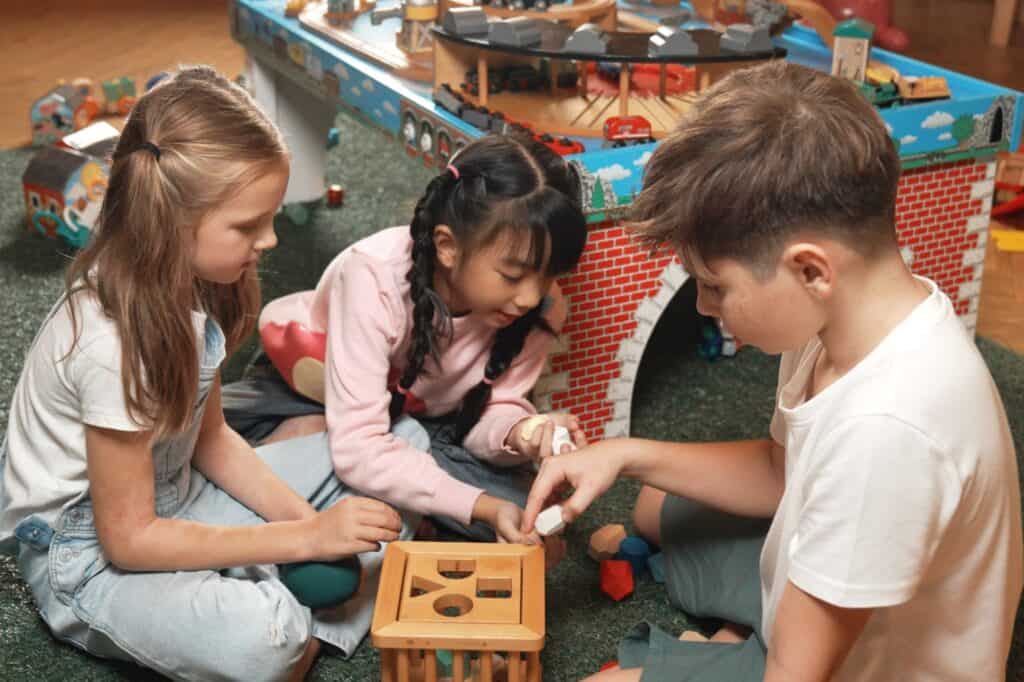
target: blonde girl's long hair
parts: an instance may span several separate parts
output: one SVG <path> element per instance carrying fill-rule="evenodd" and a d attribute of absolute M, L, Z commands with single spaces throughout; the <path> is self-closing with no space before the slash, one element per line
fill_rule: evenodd
<path fill-rule="evenodd" d="M 208 67 L 183 67 L 138 100 L 127 120 L 113 155 L 108 184 L 94 238 L 69 266 L 65 281 L 76 345 L 80 336 L 73 298 L 83 292 L 94 295 L 105 314 L 115 323 L 121 344 L 122 388 L 130 416 L 160 438 L 184 431 L 193 417 L 200 363 L 199 346 L 192 312 L 205 311 L 223 327 L 229 353 L 238 346 L 254 328 L 260 305 L 259 281 L 253 268 L 231 285 L 201 281 L 192 270 L 195 229 L 205 215 L 257 178 L 269 172 L 287 168 L 288 154 L 280 133 L 243 89 Z"/>

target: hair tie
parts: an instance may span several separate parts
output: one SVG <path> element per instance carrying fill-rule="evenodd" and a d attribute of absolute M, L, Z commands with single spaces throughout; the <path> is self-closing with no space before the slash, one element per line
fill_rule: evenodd
<path fill-rule="evenodd" d="M 138 147 L 135 151 L 141 150 L 145 150 L 150 152 L 154 156 L 157 161 L 159 161 L 161 156 L 161 151 L 159 147 L 155 144 L 149 141 L 143 141 Z"/>
<path fill-rule="evenodd" d="M 449 172 L 451 172 L 455 179 L 458 180 L 460 179 L 460 174 L 457 168 L 452 164 L 448 164 L 446 168 Z"/>
<path fill-rule="evenodd" d="M 490 386 L 494 384 L 494 380 L 490 378 L 485 374 L 483 378 L 482 377 L 482 382 L 486 385 Z"/>
<path fill-rule="evenodd" d="M 404 387 L 399 383 L 400 384 L 396 384 L 395 391 L 404 396 L 408 394 L 408 389 Z"/>

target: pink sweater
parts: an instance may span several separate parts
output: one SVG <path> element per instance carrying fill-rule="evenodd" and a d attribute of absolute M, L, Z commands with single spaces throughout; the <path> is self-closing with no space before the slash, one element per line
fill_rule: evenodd
<path fill-rule="evenodd" d="M 275 301 L 263 313 L 303 322 L 313 330 L 326 333 L 325 406 L 333 464 L 340 479 L 357 490 L 414 512 L 446 515 L 466 523 L 482 490 L 458 481 L 442 470 L 429 454 L 390 434 L 389 391 L 404 368 L 412 330 L 412 307 L 406 275 L 411 265 L 411 241 L 407 226 L 383 230 L 348 247 L 330 263 L 314 291 L 301 292 Z M 471 315 L 454 319 L 454 338 L 441 348 L 441 371 L 429 356 L 406 401 L 407 411 L 434 417 L 456 410 L 465 394 L 482 379 L 496 331 Z M 552 335 L 538 328 L 531 333 L 516 360 L 493 385 L 492 396 L 482 416 L 464 440 L 464 446 L 478 457 L 500 466 L 520 465 L 525 458 L 502 446 L 513 424 L 537 411 L 524 397 L 541 374 Z M 563 321 L 564 312 L 549 314 L 549 323 L 557 330 Z M 554 305 L 552 311 L 564 311 L 563 305 Z"/>

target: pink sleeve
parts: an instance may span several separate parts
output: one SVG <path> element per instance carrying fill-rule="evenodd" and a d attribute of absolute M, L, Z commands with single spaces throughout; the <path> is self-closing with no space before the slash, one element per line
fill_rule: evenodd
<path fill-rule="evenodd" d="M 525 462 L 527 458 L 503 445 L 512 427 L 522 419 L 537 413 L 536 409 L 525 397 L 533 388 L 543 370 L 549 349 L 555 337 L 545 329 L 538 327 L 529 334 L 522 350 L 507 370 L 493 385 L 491 398 L 480 419 L 463 440 L 463 445 L 481 459 L 486 459 L 497 465 L 509 466 Z M 563 328 L 567 313 L 567 304 L 558 287 L 554 285 L 551 294 L 554 302 L 545 316 L 548 323 L 556 332 Z"/>
<path fill-rule="evenodd" d="M 523 349 L 511 365 L 493 385 L 491 398 L 478 422 L 469 432 L 463 442 L 465 448 L 481 459 L 485 459 L 499 466 L 511 466 L 525 462 L 528 458 L 504 446 L 504 442 L 513 426 L 525 417 L 536 414 L 537 410 L 525 397 L 535 384 L 543 369 L 548 346 L 554 338 L 543 329 L 535 329 L 528 337 Z"/>
<path fill-rule="evenodd" d="M 325 409 L 334 468 L 340 479 L 358 491 L 415 512 L 446 515 L 465 523 L 470 523 L 472 509 L 482 491 L 452 478 L 438 466 L 430 454 L 416 449 L 390 433 L 388 377 L 390 354 L 399 341 L 399 331 L 406 325 L 404 307 L 398 299 L 390 274 L 361 253 L 353 252 L 341 268 L 335 282 L 322 283 L 328 285 L 327 346 L 325 369 Z"/>

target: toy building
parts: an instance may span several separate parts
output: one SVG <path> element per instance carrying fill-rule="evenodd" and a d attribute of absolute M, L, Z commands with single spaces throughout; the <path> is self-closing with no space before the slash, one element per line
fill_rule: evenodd
<path fill-rule="evenodd" d="M 875 28 L 869 23 L 860 19 L 849 19 L 837 25 L 833 33 L 834 41 L 831 74 L 858 82 L 865 82 L 870 53 L 871 41 Z"/>

